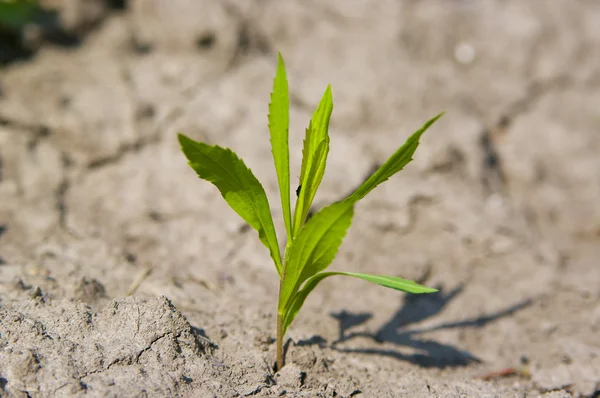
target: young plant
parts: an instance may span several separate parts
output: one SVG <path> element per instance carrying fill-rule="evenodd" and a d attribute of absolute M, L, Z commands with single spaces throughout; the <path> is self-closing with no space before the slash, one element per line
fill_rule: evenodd
<path fill-rule="evenodd" d="M 330 85 L 326 89 L 321 101 L 313 114 L 305 136 L 299 185 L 296 190 L 297 198 L 293 215 L 291 210 L 288 136 L 289 120 L 289 97 L 286 73 L 282 57 L 278 54 L 278 66 L 273 86 L 268 118 L 273 157 L 280 191 L 287 241 L 283 257 L 281 255 L 268 200 L 262 185 L 239 157 L 229 149 L 197 142 L 181 134 L 178 137 L 182 150 L 199 177 L 214 184 L 232 209 L 257 231 L 261 241 L 269 250 L 279 276 L 280 284 L 277 312 L 277 368 L 281 369 L 284 364 L 283 351 L 283 337 L 298 313 L 309 293 L 325 278 L 336 275 L 350 276 L 409 293 L 429 293 L 437 290 L 398 277 L 346 272 L 324 272 L 333 260 L 346 233 L 351 224 L 355 204 L 377 186 L 395 174 L 411 161 L 421 136 L 442 114 L 435 117 L 414 133 L 386 162 L 349 196 L 320 210 L 307 220 L 309 210 L 324 174 L 329 145 L 328 127 L 333 106 Z"/>

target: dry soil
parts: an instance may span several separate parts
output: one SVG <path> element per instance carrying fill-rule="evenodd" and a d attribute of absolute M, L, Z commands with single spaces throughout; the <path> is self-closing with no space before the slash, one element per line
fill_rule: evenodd
<path fill-rule="evenodd" d="M 600 3 L 596 0 L 414 0 L 259 0 L 130 0 L 124 10 L 111 9 L 121 1 L 46 1 L 59 8 L 64 33 L 42 42 L 31 56 L 12 60 L 0 69 L 0 396 L 13 397 L 91 396 L 96 397 L 184 396 L 195 397 L 599 397 L 600 382 Z M 294 184 L 298 173 L 304 129 L 327 83 L 332 85 L 334 99 L 329 164 L 315 208 L 342 198 L 428 119 L 442 110 L 448 113 L 423 137 L 412 164 L 358 204 L 354 221 L 332 269 L 400 275 L 441 289 L 438 294 L 409 296 L 349 278 L 328 279 L 314 291 L 289 333 L 287 365 L 280 373 L 273 372 L 277 276 L 266 249 L 210 184 L 197 179 L 178 148 L 176 132 L 234 149 L 255 172 L 269 195 L 280 237 L 283 229 L 268 136 L 266 113 L 278 50 L 285 57 L 291 89 L 291 156 Z M 513 375 L 494 374 L 512 368 Z"/>

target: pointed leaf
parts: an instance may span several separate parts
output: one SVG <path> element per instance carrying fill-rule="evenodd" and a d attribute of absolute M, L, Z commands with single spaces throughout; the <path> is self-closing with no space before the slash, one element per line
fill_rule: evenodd
<path fill-rule="evenodd" d="M 444 114 L 441 113 L 436 116 L 427 122 L 418 130 L 408 138 L 404 145 L 397 150 L 391 157 L 356 190 L 348 199 L 355 203 L 364 197 L 377 186 L 388 179 L 393 175 L 402 169 L 412 160 L 412 156 L 418 146 L 421 135 L 436 121 Z"/>
<path fill-rule="evenodd" d="M 305 136 L 303 151 L 303 156 L 300 179 L 300 186 L 303 187 L 299 190 L 294 215 L 294 220 L 293 237 L 295 238 L 299 232 L 306 218 L 317 190 L 322 180 L 325 171 L 326 161 L 329 150 L 329 140 L 328 129 L 333 106 L 331 87 L 328 86 L 317 109 L 314 112 Z"/>
<path fill-rule="evenodd" d="M 292 226 L 290 196 L 290 178 L 288 134 L 289 128 L 289 100 L 288 85 L 284 63 L 281 54 L 278 53 L 278 66 L 276 76 L 274 80 L 268 117 L 269 123 L 270 137 L 274 162 L 279 186 L 283 215 L 286 231 L 288 236 L 292 236 Z"/>
<path fill-rule="evenodd" d="M 436 289 L 423 286 L 413 281 L 391 276 L 374 275 L 368 274 L 345 272 L 323 272 L 315 275 L 308 279 L 303 288 L 295 294 L 288 307 L 285 313 L 283 325 L 284 334 L 292 322 L 295 318 L 309 293 L 316 287 L 318 283 L 329 276 L 338 275 L 349 276 L 359 278 L 386 287 L 401 291 L 415 294 L 436 292 Z"/>
<path fill-rule="evenodd" d="M 303 227 L 289 249 L 289 257 L 280 294 L 279 311 L 284 311 L 290 304 L 289 300 L 294 296 L 304 281 L 327 268 L 333 259 L 350 224 L 352 216 L 345 215 L 355 204 L 379 184 L 385 181 L 412 160 L 412 156 L 418 145 L 420 136 L 443 114 L 440 114 L 429 121 L 420 129 L 416 132 L 366 181 L 357 190 L 342 201 L 329 206 L 316 213 Z M 328 242 L 337 242 L 337 245 L 329 245 Z M 345 221 L 344 216 L 350 217 Z"/>
<path fill-rule="evenodd" d="M 183 152 L 189 161 L 190 166 L 194 169 L 200 178 L 210 182 L 218 188 L 221 194 L 233 210 L 258 232 L 261 242 L 269 249 L 272 258 L 280 275 L 282 274 L 282 266 L 278 243 L 267 197 L 263 187 L 243 161 L 231 150 L 217 146 L 212 146 L 192 140 L 181 134 L 177 134 Z"/>

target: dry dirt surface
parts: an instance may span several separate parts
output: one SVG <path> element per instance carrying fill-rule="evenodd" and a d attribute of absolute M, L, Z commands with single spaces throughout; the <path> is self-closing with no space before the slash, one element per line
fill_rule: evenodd
<path fill-rule="evenodd" d="M 43 42 L 35 53 L 6 64 L 0 71 L 0 396 L 13 397 L 91 396 L 96 397 L 599 397 L 600 388 L 600 3 L 596 0 L 369 0 L 140 0 L 122 1 L 53 1 L 74 40 Z M 267 106 L 279 50 L 286 60 L 291 92 L 292 182 L 298 174 L 304 129 L 327 84 L 331 83 L 334 97 L 329 164 L 315 208 L 342 198 L 428 119 L 442 110 L 448 113 L 423 137 L 413 163 L 362 201 L 332 269 L 397 275 L 439 288 L 439 294 L 412 296 L 347 278 L 329 279 L 315 290 L 289 332 L 287 364 L 281 372 L 273 372 L 277 276 L 268 254 L 254 233 L 226 204 L 213 186 L 196 178 L 177 145 L 176 132 L 236 150 L 259 178 L 269 195 L 280 237 L 283 231 L 267 128 Z"/>

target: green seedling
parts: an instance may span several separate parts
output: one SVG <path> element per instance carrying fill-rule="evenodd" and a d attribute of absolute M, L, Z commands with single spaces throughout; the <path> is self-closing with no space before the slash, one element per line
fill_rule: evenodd
<path fill-rule="evenodd" d="M 281 369 L 284 364 L 283 351 L 283 338 L 309 294 L 323 279 L 336 275 L 350 276 L 390 288 L 410 293 L 429 293 L 437 290 L 398 277 L 346 272 L 324 272 L 334 258 L 351 223 L 355 204 L 377 186 L 395 174 L 411 161 L 421 136 L 442 114 L 437 115 L 418 130 L 374 173 L 349 196 L 320 210 L 307 220 L 309 210 L 324 174 L 330 141 L 328 129 L 333 106 L 331 88 L 327 87 L 320 103 L 313 114 L 305 135 L 300 180 L 296 193 L 297 198 L 293 215 L 291 209 L 288 135 L 289 123 L 289 98 L 287 78 L 283 58 L 278 55 L 278 66 L 273 86 L 268 118 L 272 151 L 279 187 L 287 240 L 282 258 L 267 197 L 261 184 L 241 159 L 229 149 L 197 142 L 181 134 L 177 135 L 180 145 L 191 166 L 201 179 L 207 180 L 216 186 L 230 207 L 258 232 L 259 239 L 269 250 L 279 276 L 280 284 L 277 312 L 277 368 Z"/>

